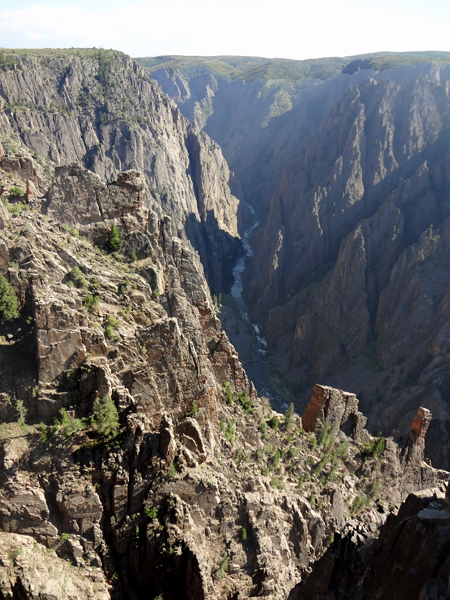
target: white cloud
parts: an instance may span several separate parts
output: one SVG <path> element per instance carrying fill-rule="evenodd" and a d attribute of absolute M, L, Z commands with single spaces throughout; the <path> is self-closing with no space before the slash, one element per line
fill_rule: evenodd
<path fill-rule="evenodd" d="M 413 50 L 448 50 L 447 35 L 450 19 L 449 10 L 432 11 L 432 4 L 440 0 L 430 0 L 425 11 L 417 4 L 408 8 L 361 0 L 357 3 L 351 0 L 344 4 L 330 1 L 320 2 L 282 0 L 276 5 L 268 2 L 244 1 L 225 4 L 221 1 L 187 0 L 151 1 L 135 3 L 126 7 L 96 10 L 94 0 L 90 9 L 70 5 L 53 7 L 36 4 L 25 9 L 0 12 L 1 31 L 0 46 L 9 47 L 102 47 L 122 50 L 134 56 L 149 56 L 163 54 L 229 54 L 295 58 L 347 55 L 382 50 L 400 51 Z"/>

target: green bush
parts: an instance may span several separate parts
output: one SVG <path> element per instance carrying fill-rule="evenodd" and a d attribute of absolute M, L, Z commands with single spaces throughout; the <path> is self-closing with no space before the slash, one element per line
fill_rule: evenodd
<path fill-rule="evenodd" d="M 284 490 L 286 489 L 285 484 L 282 478 L 280 477 L 273 477 L 270 483 L 271 486 L 280 490 Z"/>
<path fill-rule="evenodd" d="M 359 496 L 357 496 L 353 501 L 353 502 L 350 509 L 350 514 L 353 516 L 355 514 L 363 507 L 364 503 L 364 499 Z"/>
<path fill-rule="evenodd" d="M 177 473 L 176 468 L 172 460 L 169 464 L 168 475 L 169 478 L 171 479 L 175 477 Z"/>
<path fill-rule="evenodd" d="M 24 427 L 25 427 L 25 418 L 27 410 L 24 405 L 23 401 L 19 399 L 19 400 L 16 401 L 16 408 L 17 422 L 19 426 Z"/>
<path fill-rule="evenodd" d="M 108 247 L 111 251 L 115 251 L 119 249 L 121 241 L 120 238 L 119 233 L 115 224 L 112 224 L 109 234 L 108 239 Z"/>
<path fill-rule="evenodd" d="M 364 443 L 361 450 L 361 455 L 363 460 L 367 460 L 371 458 L 375 458 L 375 457 L 384 453 L 386 445 L 386 440 L 383 436 L 378 436 L 374 441 Z"/>
<path fill-rule="evenodd" d="M 279 427 L 279 420 L 277 416 L 275 414 L 268 422 L 268 424 L 273 430 L 277 431 Z"/>
<path fill-rule="evenodd" d="M 81 270 L 78 266 L 75 266 L 69 274 L 69 281 L 73 282 L 78 288 L 82 288 L 82 287 L 86 286 L 86 281 Z"/>
<path fill-rule="evenodd" d="M 241 406 L 246 416 L 253 414 L 254 410 L 254 406 L 252 401 L 249 398 L 247 393 L 242 393 L 238 395 L 238 399 Z"/>
<path fill-rule="evenodd" d="M 144 511 L 145 514 L 148 518 L 153 519 L 157 518 L 157 507 L 154 507 L 150 508 L 145 508 Z"/>
<path fill-rule="evenodd" d="M 85 428 L 84 422 L 80 419 L 74 418 L 70 418 L 63 407 L 60 411 L 61 419 L 60 425 L 64 434 L 68 437 L 81 430 Z"/>
<path fill-rule="evenodd" d="M 117 409 L 115 404 L 109 395 L 106 395 L 102 398 L 98 398 L 94 401 L 93 414 L 95 426 L 96 430 L 103 436 L 108 437 L 115 435 L 117 433 L 119 426 L 119 419 Z"/>
<path fill-rule="evenodd" d="M 292 425 L 294 410 L 294 405 L 295 404 L 291 403 L 286 412 L 285 417 L 285 426 L 287 430 L 291 429 Z"/>
<path fill-rule="evenodd" d="M 48 440 L 48 432 L 47 427 L 42 421 L 37 427 L 38 430 L 40 434 L 41 443 L 45 445 L 47 444 Z"/>
<path fill-rule="evenodd" d="M 328 419 L 326 419 L 322 430 L 319 434 L 317 441 L 319 446 L 323 447 L 325 452 L 328 452 L 331 448 L 334 442 L 334 437 L 333 435 L 337 425 L 336 421 L 330 429 Z"/>
<path fill-rule="evenodd" d="M 242 536 L 242 541 L 246 541 L 247 539 L 247 534 L 245 526 L 243 529 L 242 527 L 241 538 Z"/>
<path fill-rule="evenodd" d="M 228 405 L 232 405 L 233 403 L 233 394 L 231 388 L 230 381 L 229 383 L 228 381 L 224 383 L 223 388 L 223 393 L 225 394 L 226 400 L 226 404 Z"/>
<path fill-rule="evenodd" d="M 217 573 L 219 577 L 223 577 L 228 571 L 229 567 L 229 559 L 228 555 L 225 554 L 217 563 L 219 568 L 218 567 Z"/>
<path fill-rule="evenodd" d="M 0 274 L 0 322 L 2 324 L 19 316 L 18 303 L 16 293 L 11 285 L 4 276 Z"/>
<path fill-rule="evenodd" d="M 234 428 L 234 421 L 230 421 L 230 422 L 228 425 L 227 431 L 225 433 L 225 437 L 229 442 L 233 443 L 235 437 Z"/>
<path fill-rule="evenodd" d="M 92 311 L 98 308 L 99 302 L 99 296 L 97 295 L 91 296 L 93 295 L 88 295 L 83 302 L 83 306 L 89 310 Z"/>
<path fill-rule="evenodd" d="M 12 196 L 21 198 L 21 197 L 25 196 L 25 191 L 23 188 L 16 186 L 12 186 L 9 191 Z"/>
<path fill-rule="evenodd" d="M 279 450 L 277 450 L 272 458 L 272 465 L 275 467 L 277 467 L 282 457 L 281 451 Z"/>

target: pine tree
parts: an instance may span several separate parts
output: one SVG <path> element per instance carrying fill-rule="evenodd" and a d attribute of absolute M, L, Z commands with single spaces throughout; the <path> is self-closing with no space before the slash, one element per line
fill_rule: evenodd
<path fill-rule="evenodd" d="M 291 428 L 292 424 L 293 417 L 294 411 L 294 405 L 295 404 L 291 403 L 285 414 L 285 426 L 288 431 Z"/>
<path fill-rule="evenodd" d="M 113 435 L 117 432 L 119 425 L 119 421 L 117 409 L 114 402 L 110 396 L 106 395 L 102 398 L 95 398 L 93 413 L 94 411 L 95 426 L 98 432 L 105 436 Z"/>
<path fill-rule="evenodd" d="M 7 321 L 18 317 L 19 315 L 17 296 L 13 288 L 4 276 L 0 274 L 0 321 L 2 325 Z"/>
<path fill-rule="evenodd" d="M 108 239 L 108 246 L 111 251 L 115 251 L 119 249 L 120 245 L 120 237 L 117 228 L 113 222 L 111 228 Z"/>

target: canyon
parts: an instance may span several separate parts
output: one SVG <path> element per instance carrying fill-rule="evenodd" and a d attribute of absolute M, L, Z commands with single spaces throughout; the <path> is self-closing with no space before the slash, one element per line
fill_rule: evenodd
<path fill-rule="evenodd" d="M 323 71 L 312 61 L 304 61 L 305 69 L 284 80 L 269 74 L 253 80 L 252 71 L 241 67 L 238 75 L 220 73 L 231 60 L 221 56 L 223 64 L 200 58 L 196 69 L 181 58 L 139 59 L 189 119 L 219 143 L 238 182 L 240 196 L 254 208 L 260 223 L 251 240 L 253 255 L 243 276 L 244 292 L 251 317 L 264 334 L 274 368 L 290 388 L 299 413 L 304 411 L 314 381 L 351 389 L 360 397 L 372 433 L 406 429 L 413 416 L 417 402 L 429 407 L 435 415 L 426 452 L 435 464 L 449 469 L 447 446 L 440 442 L 448 433 L 448 306 L 447 237 L 449 211 L 447 174 L 448 170 L 449 56 L 404 54 L 318 61 Z"/>
<path fill-rule="evenodd" d="M 56 600 L 67 598 L 270 599 L 355 598 L 448 598 L 448 374 L 449 223 L 448 182 L 448 56 L 419 56 L 328 59 L 305 64 L 249 60 L 240 80 L 241 60 L 227 60 L 236 71 L 220 75 L 210 66 L 133 59 L 115 50 L 2 51 L 0 78 L 0 414 L 0 598 Z M 220 319 L 229 315 L 216 296 L 229 296 L 238 259 L 242 268 L 243 304 L 267 340 L 268 358 L 296 401 L 280 414 L 250 379 Z"/>

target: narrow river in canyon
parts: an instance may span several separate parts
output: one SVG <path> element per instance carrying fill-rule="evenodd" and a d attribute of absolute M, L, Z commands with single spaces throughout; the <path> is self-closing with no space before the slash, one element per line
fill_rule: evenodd
<path fill-rule="evenodd" d="M 251 331 L 252 347 L 252 352 L 248 353 L 240 349 L 241 342 L 239 334 L 231 328 L 227 328 L 227 333 L 231 341 L 240 354 L 241 360 L 249 378 L 254 384 L 260 396 L 268 396 L 274 409 L 284 413 L 291 401 L 289 393 L 271 365 L 266 341 L 258 326 L 250 319 L 248 307 L 243 297 L 243 287 L 242 278 L 245 267 L 246 258 L 253 255 L 249 240 L 251 234 L 260 222 L 257 220 L 243 233 L 242 242 L 246 253 L 237 261 L 233 271 L 234 283 L 231 289 L 231 293 L 237 304 L 243 325 L 247 331 Z M 253 216 L 255 216 L 254 210 L 250 208 Z"/>

